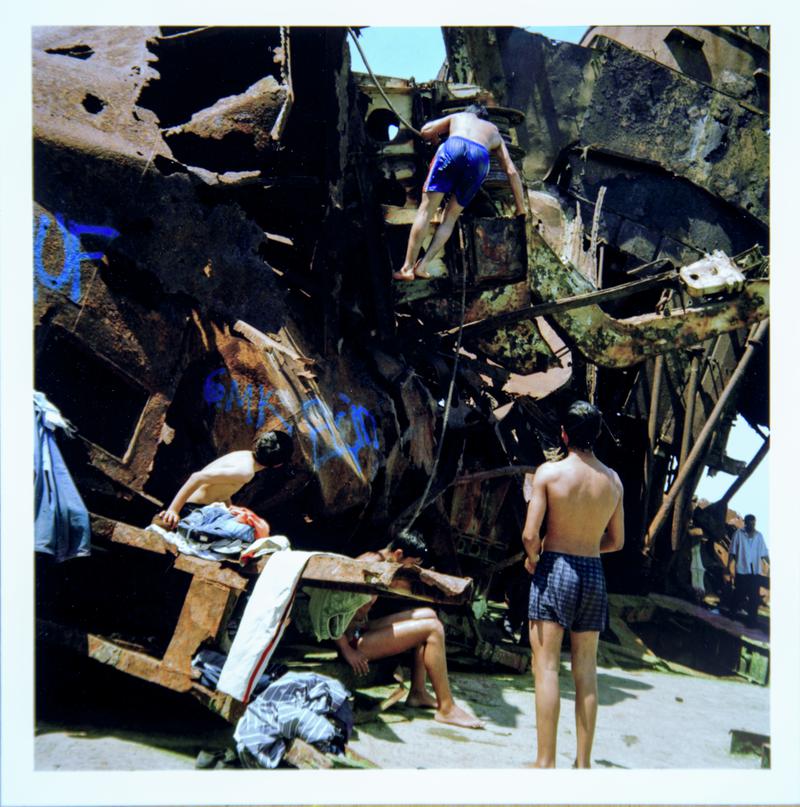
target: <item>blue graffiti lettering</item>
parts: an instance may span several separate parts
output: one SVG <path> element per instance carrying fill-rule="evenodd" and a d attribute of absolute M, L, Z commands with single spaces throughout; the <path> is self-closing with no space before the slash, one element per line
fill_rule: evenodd
<path fill-rule="evenodd" d="M 249 425 L 252 421 L 251 414 L 252 384 L 247 384 L 243 398 L 239 393 L 238 385 L 235 379 L 231 378 L 231 386 L 224 407 L 226 412 L 230 411 L 235 401 L 241 409 L 244 409 L 246 413 L 246 421 Z M 222 408 L 221 402 L 216 404 L 218 409 Z"/>
<path fill-rule="evenodd" d="M 377 424 L 372 414 L 364 407 L 360 405 L 353 405 L 350 409 L 350 416 L 356 436 L 356 443 L 357 449 L 366 448 L 378 449 L 380 444 L 378 436 Z M 369 433 L 366 426 L 367 418 L 372 434 Z"/>
<path fill-rule="evenodd" d="M 219 377 L 227 373 L 226 368 L 220 368 L 213 371 L 206 377 L 203 390 L 204 394 L 204 401 L 209 404 L 218 403 L 224 399 L 227 391 L 224 385 L 215 381 Z"/>
<path fill-rule="evenodd" d="M 289 435 L 293 434 L 294 428 L 293 424 L 287 422 L 280 414 L 276 408 L 271 402 L 271 399 L 275 393 L 274 389 L 267 392 L 262 385 L 260 389 L 258 408 L 258 414 L 256 428 L 262 428 L 266 417 L 265 410 L 267 407 L 280 422 L 285 430 Z"/>
<path fill-rule="evenodd" d="M 308 428 L 312 444 L 312 467 L 318 471 L 326 462 L 335 457 L 340 456 L 345 448 L 334 428 L 330 427 L 331 414 L 326 404 L 320 398 L 311 398 L 302 405 L 303 418 Z M 320 454 L 320 439 L 326 426 L 331 437 L 331 449 L 325 454 Z M 316 410 L 316 420 L 321 421 L 321 428 L 317 427 L 312 419 L 313 410 Z"/>
<path fill-rule="evenodd" d="M 345 393 L 339 393 L 338 398 L 346 407 L 334 414 L 323 400 L 317 397 L 308 400 L 302 405 L 300 421 L 305 424 L 311 441 L 312 465 L 315 471 L 319 471 L 329 460 L 348 457 L 358 472 L 362 473 L 360 451 L 365 448 L 376 450 L 380 444 L 376 420 L 368 409 L 351 401 Z M 243 396 L 235 379 L 231 378 L 229 389 L 220 380 L 228 373 L 225 367 L 212 371 L 204 380 L 203 392 L 204 402 L 216 405 L 217 410 L 232 411 L 234 403 L 246 412 L 246 423 L 252 423 L 253 385 L 248 383 Z M 296 427 L 283 416 L 273 401 L 279 401 L 282 406 L 290 408 L 293 401 L 285 390 L 270 390 L 260 385 L 255 428 L 261 428 L 266 420 L 268 411 L 278 420 L 285 431 L 292 436 Z"/>
<path fill-rule="evenodd" d="M 54 275 L 47 271 L 43 261 L 44 245 L 51 222 L 47 215 L 41 213 L 34 241 L 34 257 L 35 279 L 40 284 L 52 290 L 59 290 L 66 285 L 70 286 L 69 295 L 71 300 L 77 303 L 81 295 L 81 261 L 98 260 L 105 256 L 103 252 L 83 252 L 80 240 L 81 235 L 97 235 L 112 239 L 119 237 L 119 232 L 113 228 L 79 224 L 71 221 L 65 222 L 62 214 L 56 213 L 55 220 L 61 235 L 64 257 L 60 272 Z M 38 286 L 34 283 L 34 302 L 37 298 Z"/>

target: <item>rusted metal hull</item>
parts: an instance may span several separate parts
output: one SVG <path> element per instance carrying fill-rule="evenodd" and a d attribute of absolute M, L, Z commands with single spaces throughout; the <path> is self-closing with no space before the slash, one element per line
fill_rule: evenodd
<path fill-rule="evenodd" d="M 646 29 L 639 40 L 609 28 L 584 48 L 509 28 L 444 28 L 449 74 L 424 86 L 401 77 L 379 77 L 392 106 L 415 126 L 491 91 L 494 118 L 527 185 L 529 220 L 514 220 L 511 191 L 497 165 L 433 267 L 434 280 L 392 284 L 391 271 L 400 265 L 431 152 L 406 129 L 366 76 L 352 74 L 343 28 L 38 28 L 34 33 L 34 297 L 36 328 L 36 383 L 78 428 L 79 437 L 63 448 L 68 465 L 95 519 L 95 537 L 116 552 L 142 551 L 171 562 L 172 549 L 141 529 L 193 471 L 226 451 L 248 447 L 256 432 L 275 427 L 293 434 L 297 449 L 287 470 L 261 473 L 240 497 L 301 548 L 349 554 L 383 543 L 412 518 L 431 474 L 434 482 L 419 517 L 443 574 L 411 573 L 315 558 L 306 571 L 308 581 L 421 600 L 465 606 L 473 595 L 503 598 L 514 570 L 525 506 L 519 470 L 559 456 L 559 416 L 574 398 L 591 398 L 601 407 L 617 441 L 604 437 L 597 451 L 619 471 L 626 488 L 627 549 L 606 563 L 611 586 L 663 585 L 640 557 L 645 539 L 665 577 L 672 555 L 681 551 L 690 513 L 683 504 L 671 522 L 671 541 L 647 532 L 665 489 L 676 483 L 675 462 L 689 457 L 744 351 L 746 330 L 769 314 L 769 118 L 762 86 L 769 59 L 762 43 L 736 49 L 729 29 Z M 197 695 L 231 720 L 236 708 L 194 682 L 188 661 L 199 646 L 217 642 L 248 578 L 229 568 L 179 556 L 173 568 L 191 578 L 176 607 L 174 631 L 157 654 L 116 643 L 89 624 L 78 630 L 82 651 L 139 677 Z M 737 410 L 753 424 L 768 425 L 768 350 L 748 366 L 749 395 L 735 396 L 697 463 L 744 470 L 725 454 L 725 437 Z M 716 249 L 733 258 L 747 282 L 691 299 L 669 277 Z M 467 625 L 473 651 L 497 662 L 505 653 Z M 709 82 L 687 52 L 706 47 Z M 452 377 L 456 395 L 447 425 L 442 418 Z M 694 472 L 684 481 L 686 498 L 698 479 Z M 656 60 L 641 55 L 657 39 Z"/>

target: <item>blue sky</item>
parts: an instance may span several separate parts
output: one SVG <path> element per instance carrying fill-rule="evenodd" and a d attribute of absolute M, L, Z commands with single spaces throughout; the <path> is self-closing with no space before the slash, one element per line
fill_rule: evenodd
<path fill-rule="evenodd" d="M 380 27 L 363 28 L 358 39 L 374 74 L 408 78 L 413 77 L 419 82 L 431 81 L 435 77 L 445 58 L 445 48 L 440 27 Z M 537 32 L 561 41 L 578 42 L 589 26 L 575 26 L 529 27 L 525 30 Z M 357 48 L 350 43 L 353 70 L 367 72 Z"/>
<path fill-rule="evenodd" d="M 445 50 L 440 27 L 368 27 L 361 30 L 359 42 L 375 74 L 407 78 L 413 77 L 419 82 L 430 81 L 436 76 L 445 58 Z M 758 526 L 769 543 L 769 455 L 728 505 L 742 515 L 751 512 L 757 516 Z M 739 418 L 731 433 L 728 445 L 728 454 L 733 458 L 747 462 L 754 456 L 761 444 L 761 437 Z M 719 499 L 733 482 L 735 477 L 720 472 L 711 478 L 705 473 L 697 489 L 697 495 L 712 502 Z M 526 30 L 544 34 L 552 39 L 578 43 L 589 26 L 572 26 L 527 27 Z M 357 49 L 350 43 L 353 70 L 362 72 L 366 70 Z"/>

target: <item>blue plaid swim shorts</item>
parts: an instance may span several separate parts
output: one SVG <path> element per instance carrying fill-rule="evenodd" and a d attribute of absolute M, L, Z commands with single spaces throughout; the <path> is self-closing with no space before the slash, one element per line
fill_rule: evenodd
<path fill-rule="evenodd" d="M 579 556 L 547 551 L 542 554 L 532 579 L 529 603 L 529 620 L 554 621 L 569 631 L 602 631 L 608 626 L 608 602 L 602 562 L 599 557 Z"/>

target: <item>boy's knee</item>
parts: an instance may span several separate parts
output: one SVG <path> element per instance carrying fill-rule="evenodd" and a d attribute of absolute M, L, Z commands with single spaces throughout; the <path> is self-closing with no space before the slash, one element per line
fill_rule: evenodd
<path fill-rule="evenodd" d="M 572 675 L 576 690 L 589 691 L 597 689 L 597 678 L 596 669 L 593 665 L 585 668 L 577 668 L 573 667 L 572 671 Z"/>
<path fill-rule="evenodd" d="M 444 644 L 445 634 L 443 625 L 436 615 L 434 613 L 433 618 L 426 620 L 429 624 L 429 638 Z"/>

